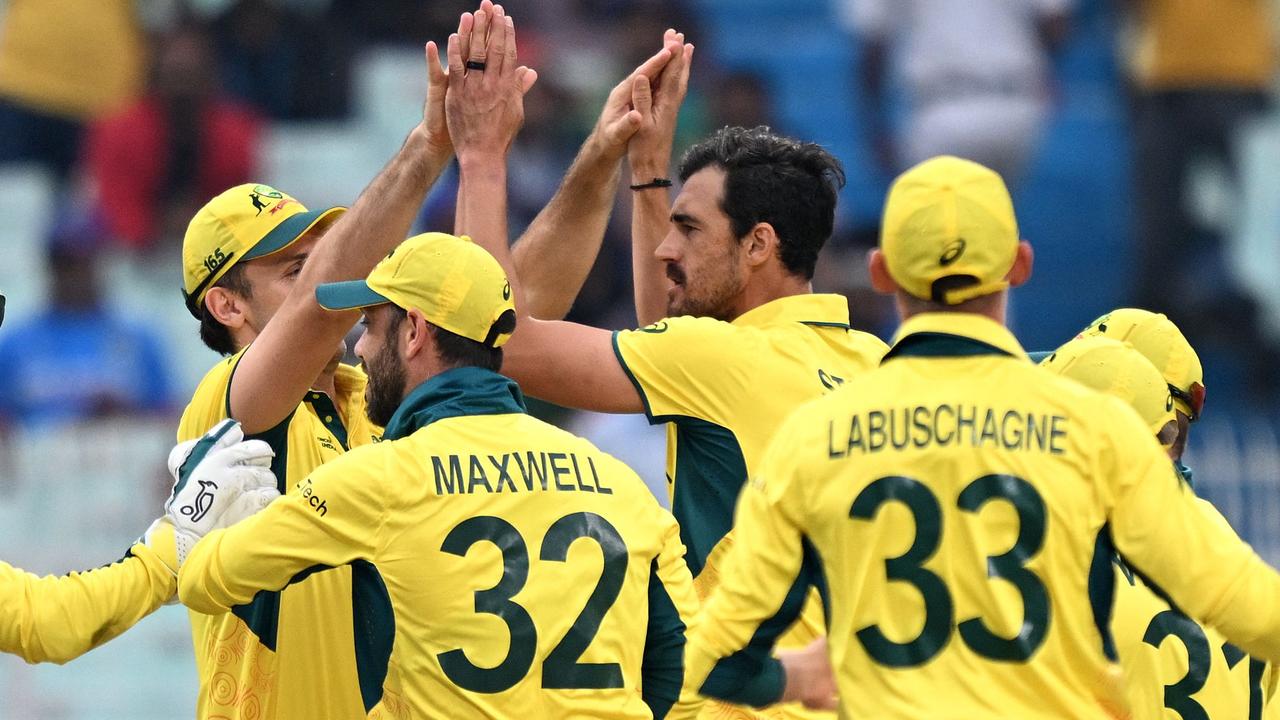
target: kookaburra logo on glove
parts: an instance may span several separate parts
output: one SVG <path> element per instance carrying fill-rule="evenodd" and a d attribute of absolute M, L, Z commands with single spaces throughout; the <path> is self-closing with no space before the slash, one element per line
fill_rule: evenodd
<path fill-rule="evenodd" d="M 227 527 L 264 508 L 279 495 L 276 478 L 270 468 L 274 453 L 268 444 L 260 440 L 245 440 L 239 423 L 225 419 L 200 438 L 179 444 L 170 453 L 167 466 L 175 481 L 169 498 L 165 504 L 165 520 L 172 524 L 177 566 L 184 562 L 186 554 L 210 531 Z"/>
<path fill-rule="evenodd" d="M 182 515 L 186 516 L 193 522 L 200 522 L 212 507 L 215 496 L 212 490 L 217 488 L 216 483 L 204 480 L 199 480 L 200 491 L 192 504 L 180 507 L 179 511 Z"/>

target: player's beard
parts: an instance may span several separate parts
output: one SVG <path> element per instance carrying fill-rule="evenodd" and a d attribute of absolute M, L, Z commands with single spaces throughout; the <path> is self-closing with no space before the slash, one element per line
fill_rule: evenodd
<path fill-rule="evenodd" d="M 710 264 L 717 269 L 712 272 L 704 271 L 695 273 L 694 283 L 689 282 L 683 267 L 673 263 L 667 265 L 667 276 L 680 288 L 677 297 L 668 296 L 667 315 L 671 317 L 680 316 L 706 317 L 728 321 L 733 319 L 731 307 L 733 298 L 740 292 L 742 283 L 734 257 L 730 255 Z"/>
<path fill-rule="evenodd" d="M 365 363 L 368 382 L 366 389 L 366 413 L 369 419 L 378 426 L 385 427 L 395 413 L 405 396 L 407 377 L 406 370 L 399 354 L 399 334 L 391 333 L 390 338 L 369 361 Z"/>

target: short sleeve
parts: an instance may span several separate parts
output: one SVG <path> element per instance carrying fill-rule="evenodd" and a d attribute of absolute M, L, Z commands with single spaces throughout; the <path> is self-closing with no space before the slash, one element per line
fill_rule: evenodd
<path fill-rule="evenodd" d="M 615 332 L 613 339 L 614 350 L 619 362 L 642 397 L 647 418 L 654 424 L 681 417 L 690 417 L 719 422 L 729 412 L 732 400 L 752 391 L 754 369 L 748 361 L 753 355 L 753 336 L 747 331 L 724 322 L 707 318 L 678 317 L 665 319 L 642 329 Z"/>

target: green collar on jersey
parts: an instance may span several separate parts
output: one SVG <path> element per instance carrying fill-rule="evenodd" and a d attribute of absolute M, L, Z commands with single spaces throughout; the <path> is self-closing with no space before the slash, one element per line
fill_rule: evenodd
<path fill-rule="evenodd" d="M 896 357 L 963 357 L 983 355 L 998 355 L 1014 357 L 1012 353 L 983 341 L 971 337 L 935 332 L 915 332 L 903 337 L 886 353 L 881 362 L 883 364 Z"/>
<path fill-rule="evenodd" d="M 1194 488 L 1193 479 L 1193 472 L 1191 468 L 1185 465 L 1179 460 L 1175 460 L 1174 463 L 1175 468 L 1179 475 L 1183 478 L 1187 485 Z"/>
<path fill-rule="evenodd" d="M 452 417 L 522 413 L 527 412 L 522 392 L 514 381 L 500 374 L 477 367 L 463 367 L 448 370 L 427 380 L 408 394 L 388 423 L 383 434 L 383 440 L 395 440 L 406 437 L 419 429 L 437 421 Z"/>

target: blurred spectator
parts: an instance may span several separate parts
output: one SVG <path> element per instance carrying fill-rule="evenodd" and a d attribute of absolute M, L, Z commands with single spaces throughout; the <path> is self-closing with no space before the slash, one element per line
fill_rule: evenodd
<path fill-rule="evenodd" d="M 1255 383 L 1274 387 L 1275 363 L 1280 356 L 1259 330 L 1256 304 L 1229 269 L 1223 246 L 1224 228 L 1191 212 L 1190 180 L 1196 167 L 1209 166 L 1222 171 L 1233 185 L 1237 183 L 1236 143 L 1242 128 L 1269 107 L 1269 89 L 1276 72 L 1276 38 L 1269 0 L 1132 0 L 1135 40 L 1131 56 L 1134 121 L 1138 258 L 1134 284 L 1139 305 L 1170 314 L 1191 337 L 1218 338 L 1233 344 L 1242 357 L 1254 359 L 1250 373 Z M 1231 329 L 1224 333 L 1221 319 L 1231 317 Z"/>
<path fill-rule="evenodd" d="M 582 138 L 571 124 L 565 122 L 565 109 L 573 107 L 575 100 L 571 94 L 552 79 L 539 77 L 538 86 L 525 97 L 524 108 L 525 118 L 518 143 L 513 146 L 510 157 L 510 190 L 509 211 L 512 216 L 512 227 L 518 232 L 525 228 L 550 200 L 572 161 Z"/>
<path fill-rule="evenodd" d="M 78 156 L 84 123 L 125 103 L 141 87 L 144 47 L 131 0 L 9 0 L 0 21 L 0 162 L 35 161 L 51 170 L 59 181 L 66 179 Z"/>
<path fill-rule="evenodd" d="M 894 173 L 935 155 L 952 154 L 973 160 L 993 168 L 1012 184 L 1034 151 L 1051 99 L 1049 56 L 1064 40 L 1072 0 L 843 0 L 846 20 L 863 39 L 862 73 L 876 154 L 886 169 Z M 888 93 L 891 54 L 895 62 L 895 76 L 904 88 L 907 118 L 896 138 L 890 130 Z"/>
<path fill-rule="evenodd" d="M 764 80 L 759 74 L 745 70 L 736 70 L 719 77 L 710 91 L 707 113 L 711 128 L 716 129 L 727 126 L 753 127 L 764 125 L 779 129 L 775 119 L 774 101 Z"/>
<path fill-rule="evenodd" d="M 216 83 L 213 51 L 208 37 L 197 26 L 183 26 L 158 40 L 148 94 L 121 111 L 92 125 L 87 142 L 87 163 L 110 234 L 124 245 L 136 248 L 149 248 L 161 237 L 177 242 L 194 212 L 210 198 L 230 186 L 249 181 L 256 172 L 259 150 L 260 120 L 253 111 L 221 94 Z"/>
<path fill-rule="evenodd" d="M 48 252 L 51 291 L 49 307 L 26 321 L 0 330 L 0 376 L 6 379 L 0 398 L 0 422 L 43 427 L 117 414 L 167 411 L 172 407 L 169 373 L 162 357 L 159 340 L 142 326 L 124 321 L 104 303 L 97 270 L 102 247 L 101 228 L 83 218 L 57 226 L 52 234 Z"/>
<path fill-rule="evenodd" d="M 434 39 L 443 47 L 445 38 L 457 28 L 459 15 L 464 12 L 473 11 L 479 4 L 470 0 L 437 0 L 433 2 L 418 0 L 334 0 L 330 12 L 330 23 L 360 34 L 366 42 L 383 45 L 409 45 L 420 48 L 425 39 Z M 527 10 L 519 5 L 508 3 L 510 14 L 525 27 Z"/>
<path fill-rule="evenodd" d="M 345 19 L 337 14 L 326 20 L 323 14 L 328 1 L 300 2 L 296 0 L 237 0 L 212 25 L 218 53 L 222 83 L 227 93 L 276 119 L 285 120 L 331 119 L 345 117 L 349 112 L 352 44 Z"/>

